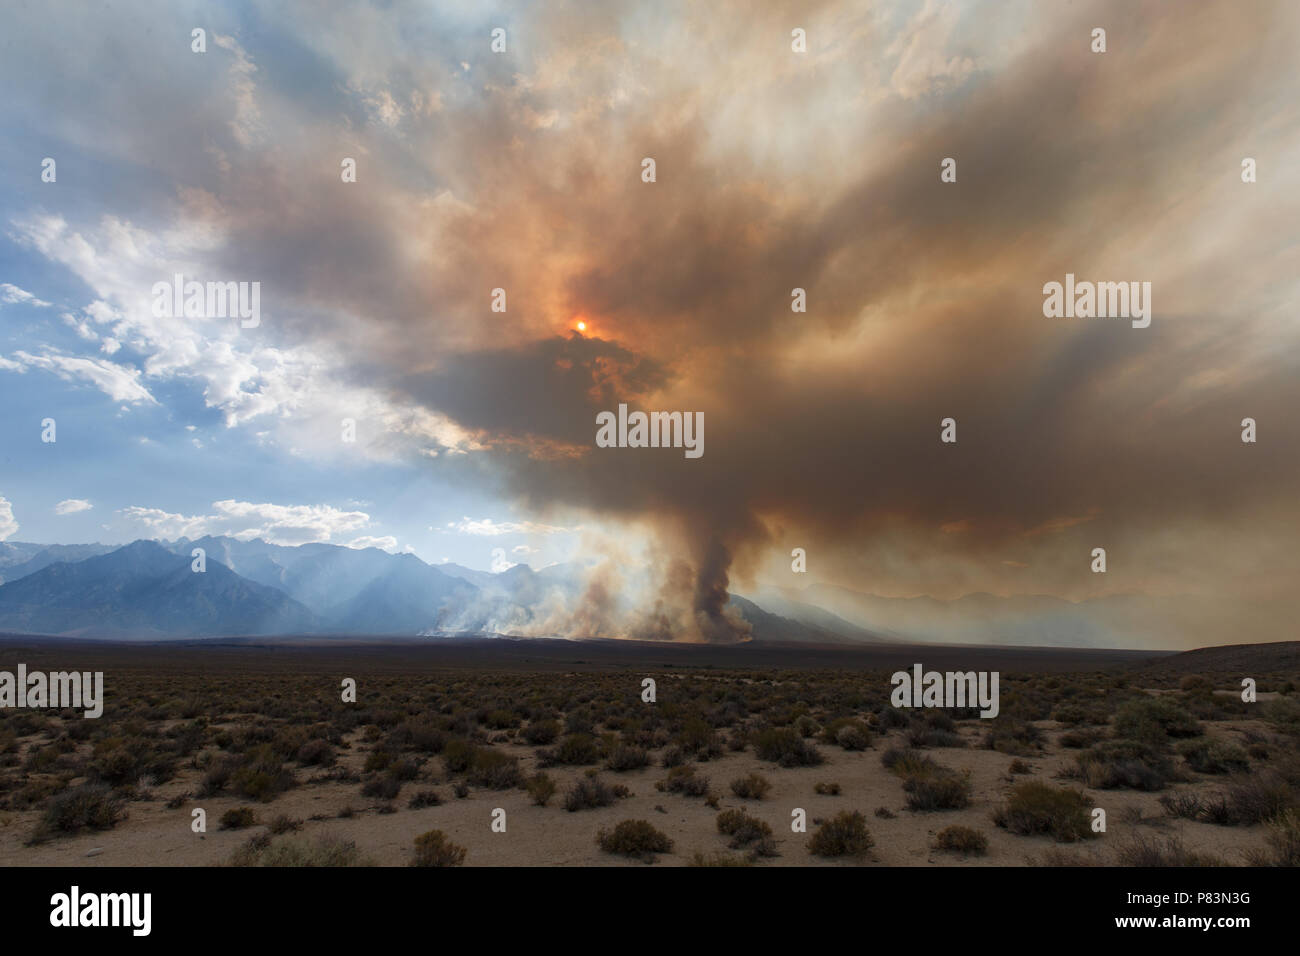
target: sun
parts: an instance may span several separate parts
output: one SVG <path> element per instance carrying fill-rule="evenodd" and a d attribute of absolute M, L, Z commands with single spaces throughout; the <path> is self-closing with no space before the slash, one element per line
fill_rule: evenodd
<path fill-rule="evenodd" d="M 577 322 L 576 327 L 579 332 L 585 332 L 587 328 L 586 322 L 581 320 Z"/>

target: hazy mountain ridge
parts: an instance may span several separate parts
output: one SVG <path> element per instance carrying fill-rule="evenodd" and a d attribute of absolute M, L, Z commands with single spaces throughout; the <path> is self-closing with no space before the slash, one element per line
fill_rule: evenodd
<path fill-rule="evenodd" d="M 321 544 L 286 546 L 212 536 L 166 542 L 141 540 L 117 549 L 102 545 L 43 546 L 15 543 L 5 550 L 9 569 L 32 568 L 27 574 L 0 587 L 0 628 L 21 632 L 50 634 L 166 636 L 308 634 L 365 634 L 426 635 L 498 634 L 550 637 L 546 622 L 573 606 L 586 589 L 581 566 L 555 565 L 536 572 L 524 564 L 494 574 L 453 565 L 430 566 L 414 555 Z M 814 625 L 782 617 L 737 596 L 731 600 L 753 627 L 755 640 L 847 643 L 866 633 L 842 621 L 844 634 L 822 626 L 833 616 L 822 613 Z M 195 547 L 205 552 L 206 571 L 200 575 L 190 568 Z"/>
<path fill-rule="evenodd" d="M 192 572 L 189 560 L 152 541 L 140 540 L 111 552 L 74 562 L 59 561 L 0 588 L 0 626 L 15 630 L 52 634 L 138 632 L 183 636 L 220 633 L 244 633 L 262 635 L 315 630 L 322 625 L 319 617 L 284 593 L 239 576 L 217 561 L 210 561 L 204 574 Z"/>
<path fill-rule="evenodd" d="M 430 565 L 413 555 L 319 543 L 289 546 L 225 537 L 211 536 L 167 542 L 138 541 L 121 549 L 101 544 L 45 545 L 20 542 L 0 543 L 0 628 L 48 634 L 146 632 L 179 635 L 307 633 L 445 636 L 479 634 L 534 637 L 619 637 L 606 633 L 573 633 L 573 622 L 590 585 L 586 567 L 572 564 L 553 565 L 536 572 L 524 563 L 496 573 L 452 564 Z M 1076 603 L 1055 596 L 970 594 L 948 602 L 931 597 L 892 598 L 821 583 L 801 588 L 771 588 L 743 596 L 733 592 L 729 602 L 751 626 L 754 640 L 805 643 L 932 643 L 1075 647 L 1185 647 L 1160 636 L 1177 632 L 1180 622 L 1221 625 L 1228 634 L 1240 630 L 1241 623 L 1223 619 L 1215 606 L 1195 599 L 1116 595 Z M 186 584 L 193 549 L 204 549 L 210 578 Z M 172 563 L 162 569 L 160 554 Z"/>
<path fill-rule="evenodd" d="M 0 542 L 0 585 L 19 579 L 60 561 L 77 561 L 116 550 L 115 546 L 96 544 L 47 545 L 18 542 Z"/>

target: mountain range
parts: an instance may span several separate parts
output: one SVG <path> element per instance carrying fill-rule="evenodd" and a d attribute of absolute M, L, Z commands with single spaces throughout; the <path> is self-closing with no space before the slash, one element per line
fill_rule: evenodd
<path fill-rule="evenodd" d="M 210 536 L 172 541 L 139 540 L 125 546 L 0 543 L 0 630 L 38 634 L 150 639 L 203 636 L 301 634 L 559 636 L 548 629 L 548 621 L 571 619 L 562 611 L 576 607 L 586 588 L 582 567 L 558 564 L 538 571 L 521 564 L 496 574 L 449 563 L 432 566 L 410 553 L 392 554 L 376 548 L 356 549 L 320 543 L 286 546 L 254 540 Z M 842 621 L 844 632 L 771 614 L 738 596 L 735 610 L 749 621 L 757 639 L 824 643 L 873 638 L 867 632 Z M 204 552 L 204 573 L 192 569 L 196 548 Z"/>
<path fill-rule="evenodd" d="M 289 546 L 225 536 L 171 541 L 139 540 L 125 546 L 0 542 L 0 630 L 39 634 L 152 639 L 172 637 L 297 634 L 442 636 L 465 635 L 619 637 L 608 633 L 573 633 L 574 612 L 588 591 L 586 568 L 570 563 L 536 570 L 521 564 L 496 574 L 447 563 L 431 566 L 412 554 L 317 543 Z M 1154 646 L 1151 636 L 1181 619 L 1203 623 L 1215 608 L 1190 600 L 1121 595 L 1074 603 L 1054 596 L 972 594 L 947 602 L 930 597 L 890 598 L 819 583 L 800 588 L 770 588 L 749 596 L 731 594 L 729 610 L 749 623 L 753 641 L 828 644 L 887 642 L 1097 647 Z M 201 575 L 190 569 L 195 549 L 203 549 L 207 568 Z"/>

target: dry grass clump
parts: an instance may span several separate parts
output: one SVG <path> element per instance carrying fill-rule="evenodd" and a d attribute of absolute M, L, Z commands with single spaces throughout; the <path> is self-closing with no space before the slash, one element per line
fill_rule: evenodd
<path fill-rule="evenodd" d="M 410 865 L 418 867 L 449 867 L 463 864 L 467 853 L 466 849 L 452 842 L 443 831 L 434 829 L 417 836 L 414 842 L 414 854 Z"/>
<path fill-rule="evenodd" d="M 772 785 L 765 777 L 756 773 L 751 773 L 745 776 L 732 780 L 729 787 L 735 796 L 744 799 L 762 800 L 770 790 Z"/>
<path fill-rule="evenodd" d="M 859 811 L 843 811 L 830 820 L 823 823 L 813 835 L 808 844 L 809 851 L 814 855 L 826 857 L 863 857 L 874 845 L 874 841 L 866 824 L 865 816 Z"/>
<path fill-rule="evenodd" d="M 639 858 L 652 863 L 656 854 L 672 852 L 673 841 L 645 820 L 624 820 L 617 824 L 612 831 L 599 830 L 596 841 L 602 850 L 609 853 Z"/>
<path fill-rule="evenodd" d="M 951 825 L 940 831 L 936 836 L 934 844 L 935 849 L 960 853 L 966 855 L 984 855 L 988 849 L 988 837 L 972 828 L 960 825 Z"/>

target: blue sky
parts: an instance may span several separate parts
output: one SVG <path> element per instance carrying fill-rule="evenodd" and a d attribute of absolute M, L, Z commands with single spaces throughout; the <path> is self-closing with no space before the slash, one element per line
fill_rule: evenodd
<path fill-rule="evenodd" d="M 367 543 L 487 569 L 495 549 L 538 566 L 568 558 L 576 540 L 570 530 L 525 518 L 483 473 L 466 480 L 467 464 L 448 477 L 428 452 L 451 450 L 432 439 L 377 453 L 365 444 L 322 449 L 319 433 L 303 448 L 293 439 L 308 429 L 293 407 L 306 389 L 332 392 L 339 379 L 328 373 L 309 383 L 301 368 L 280 377 L 226 374 L 211 363 L 248 361 L 260 349 L 310 349 L 311 337 L 266 324 L 265 336 L 239 338 L 230 328 L 150 328 L 128 283 L 169 276 L 168 260 L 201 272 L 219 269 L 220 241 L 186 232 L 184 193 L 219 192 L 223 151 L 275 149 L 241 137 L 247 99 L 264 94 L 289 104 L 296 121 L 341 127 L 367 124 L 367 93 L 350 87 L 345 68 L 302 36 L 301 23 L 284 11 L 239 3 L 222 8 L 182 4 L 120 10 L 110 20 L 74 6 L 9 12 L 3 71 L 7 87 L 27 95 L 7 96 L 1 110 L 0 164 L 6 182 L 0 200 L 0 386 L 3 495 L 13 511 L 13 540 L 126 542 L 136 537 L 257 532 L 280 542 Z M 445 49 L 463 45 L 465 58 L 494 18 L 492 5 L 480 5 L 468 20 L 453 7 L 418 19 L 408 7 L 402 29 Z M 242 87 L 238 63 L 251 61 L 234 36 L 255 37 L 257 93 Z M 277 312 L 291 310 L 304 325 L 313 321 L 311 305 L 268 296 Z M 377 394 L 363 394 L 363 411 L 401 414 Z M 201 23 L 208 31 L 208 53 L 190 51 L 190 29 Z M 57 182 L 41 182 L 40 163 L 46 155 L 57 159 Z M 41 421 L 56 420 L 57 442 L 41 442 Z M 166 359 L 174 341 L 184 341 L 190 353 Z"/>

